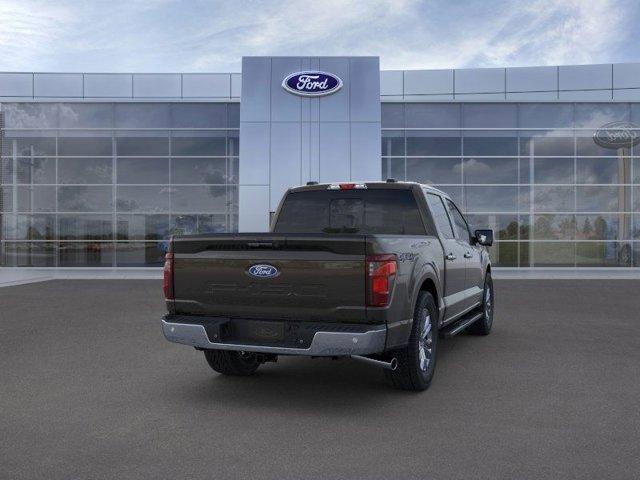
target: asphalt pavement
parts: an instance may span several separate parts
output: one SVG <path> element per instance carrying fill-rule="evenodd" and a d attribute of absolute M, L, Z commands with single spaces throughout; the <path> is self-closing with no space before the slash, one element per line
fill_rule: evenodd
<path fill-rule="evenodd" d="M 0 479 L 163 479 L 167 478 L 347 479 L 637 479 L 640 471 L 640 280 L 496 280 L 496 313 L 493 332 L 487 338 L 464 335 L 441 341 L 435 380 L 429 390 L 420 394 L 396 391 L 387 385 L 380 369 L 347 360 L 284 358 L 264 366 L 251 378 L 222 377 L 209 369 L 201 352 L 163 340 L 159 320 L 164 311 L 160 281 L 99 280 L 77 281 L 68 280 L 0 288 Z"/>

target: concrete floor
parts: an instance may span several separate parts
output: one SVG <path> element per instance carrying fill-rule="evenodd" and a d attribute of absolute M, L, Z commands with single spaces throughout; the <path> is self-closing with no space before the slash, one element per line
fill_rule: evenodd
<path fill-rule="evenodd" d="M 158 321 L 164 310 L 159 280 L 59 280 L 0 288 L 0 479 L 128 478 L 146 479 L 195 477 L 222 478 L 459 479 L 637 479 L 640 468 L 640 281 L 496 280 L 497 313 L 492 334 L 483 338 L 465 335 L 441 342 L 436 377 L 428 392 L 413 394 L 391 390 L 379 370 L 355 362 L 288 358 L 266 365 L 253 378 L 227 378 L 214 374 L 196 350 L 164 341 Z"/>

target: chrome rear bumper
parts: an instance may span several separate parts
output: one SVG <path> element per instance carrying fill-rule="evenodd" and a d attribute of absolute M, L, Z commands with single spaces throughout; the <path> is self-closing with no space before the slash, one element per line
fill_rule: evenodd
<path fill-rule="evenodd" d="M 364 355 L 384 352 L 386 337 L 386 328 L 371 330 L 364 332 L 316 332 L 309 348 L 294 348 L 265 345 L 232 344 L 228 343 L 215 343 L 210 341 L 203 325 L 182 323 L 172 323 L 162 320 L 162 328 L 165 338 L 172 342 L 204 349 L 212 349 L 266 353 L 287 355 L 320 356 Z"/>

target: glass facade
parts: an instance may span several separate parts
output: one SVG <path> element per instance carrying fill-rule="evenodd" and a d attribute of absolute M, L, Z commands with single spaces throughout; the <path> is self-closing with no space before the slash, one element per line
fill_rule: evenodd
<path fill-rule="evenodd" d="M 174 233 L 232 232 L 238 229 L 239 103 L 142 102 L 68 103 L 27 102 L 2 104 L 3 129 L 0 177 L 0 258 L 2 266 L 35 267 L 132 267 L 161 265 L 168 237 Z M 640 267 L 640 147 L 630 142 L 610 149 L 594 141 L 595 131 L 612 122 L 640 123 L 640 103 L 382 103 L 382 177 L 425 182 L 448 192 L 467 216 L 472 226 L 494 228 L 496 241 L 490 252 L 497 267 Z"/>
<path fill-rule="evenodd" d="M 417 181 L 433 185 L 448 193 L 466 214 L 473 228 L 494 228 L 497 241 L 490 250 L 494 265 L 507 267 L 640 267 L 640 145 L 634 146 L 631 138 L 614 148 L 600 146 L 594 139 L 596 131 L 613 122 L 640 124 L 640 103 L 382 103 L 382 177 Z"/>
<path fill-rule="evenodd" d="M 0 257 L 2 266 L 35 267 L 101 267 L 158 266 L 162 264 L 168 237 L 174 233 L 224 232 L 237 230 L 238 190 L 239 103 L 127 103 L 3 103 L 1 107 L 5 125 L 2 141 L 2 162 L 0 172 Z"/>

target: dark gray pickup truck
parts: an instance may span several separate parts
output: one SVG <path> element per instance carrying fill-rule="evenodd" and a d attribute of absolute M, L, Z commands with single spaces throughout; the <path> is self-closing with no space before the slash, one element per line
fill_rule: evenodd
<path fill-rule="evenodd" d="M 438 337 L 452 336 L 464 330 L 481 335 L 488 334 L 492 326 L 494 295 L 488 253 L 484 247 L 493 244 L 492 230 L 471 231 L 461 213 L 446 193 L 422 184 L 392 181 L 364 183 L 314 184 L 288 189 L 273 219 L 270 233 L 221 234 L 172 237 L 164 268 L 164 291 L 168 313 L 162 320 L 163 335 L 170 341 L 201 349 L 213 370 L 227 375 L 250 375 L 264 362 L 277 360 L 277 355 L 300 355 L 316 357 L 349 357 L 382 367 L 395 387 L 410 390 L 425 390 L 434 374 Z"/>

